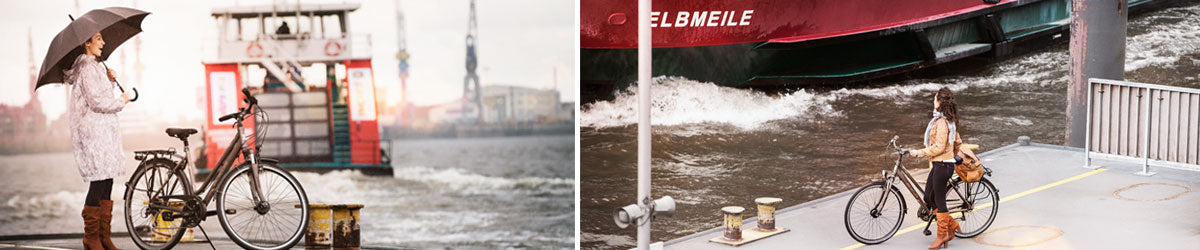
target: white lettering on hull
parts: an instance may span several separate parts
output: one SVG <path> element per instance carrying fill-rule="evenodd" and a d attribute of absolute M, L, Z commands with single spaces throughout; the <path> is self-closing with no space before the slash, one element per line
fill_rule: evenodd
<path fill-rule="evenodd" d="M 755 10 L 727 11 L 713 10 L 715 11 L 694 11 L 690 12 L 686 11 L 670 12 L 652 12 L 651 17 L 651 27 L 657 28 L 684 27 L 722 27 L 749 26 Z"/>

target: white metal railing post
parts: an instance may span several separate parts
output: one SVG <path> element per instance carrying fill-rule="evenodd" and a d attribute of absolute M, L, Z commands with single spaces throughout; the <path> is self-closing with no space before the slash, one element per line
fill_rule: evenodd
<path fill-rule="evenodd" d="M 1085 143 L 1084 147 L 1085 157 L 1085 163 L 1083 167 L 1093 169 L 1097 168 L 1091 164 L 1091 157 L 1092 129 L 1091 131 L 1092 123 L 1092 115 L 1093 97 L 1094 93 L 1093 86 L 1097 83 L 1093 82 L 1095 78 L 1089 78 L 1087 83 L 1086 112 L 1085 119 L 1086 123 L 1085 132 Z"/>
<path fill-rule="evenodd" d="M 1151 101 L 1153 98 L 1152 89 L 1148 87 L 1143 87 L 1146 91 L 1146 96 L 1143 103 L 1147 110 L 1143 116 L 1145 118 L 1144 127 L 1142 131 L 1145 135 L 1144 143 L 1145 145 L 1142 156 L 1142 171 L 1134 174 L 1146 176 L 1151 176 L 1155 174 L 1154 172 L 1149 172 L 1149 151 L 1151 135 L 1150 134 L 1151 121 L 1150 114 L 1154 112 L 1154 109 Z"/>
<path fill-rule="evenodd" d="M 637 16 L 638 43 L 637 47 L 638 69 L 638 140 L 637 174 L 638 174 L 637 202 L 643 206 L 650 206 L 651 200 L 651 111 L 651 95 L 652 75 L 651 66 L 652 51 L 651 17 L 652 7 L 651 0 L 638 0 Z M 651 231 L 651 216 L 645 216 L 644 222 L 640 224 L 637 230 L 637 241 L 639 250 L 649 250 Z"/>

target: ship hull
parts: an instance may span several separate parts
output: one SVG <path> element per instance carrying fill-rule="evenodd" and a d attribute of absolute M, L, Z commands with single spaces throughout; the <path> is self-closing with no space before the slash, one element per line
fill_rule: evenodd
<path fill-rule="evenodd" d="M 762 0 L 758 1 L 722 1 L 718 3 L 655 4 L 656 17 L 653 38 L 653 74 L 657 76 L 679 76 L 725 86 L 785 86 L 857 82 L 921 69 L 969 58 L 1002 58 L 1014 52 L 1067 40 L 1070 21 L 1070 0 L 1003 1 L 993 6 L 975 1 L 836 1 L 814 0 L 800 1 Z M 630 6 L 613 6 L 612 0 L 582 1 L 580 66 L 582 84 L 621 85 L 632 84 L 636 76 L 636 30 L 631 16 L 621 25 L 614 25 L 621 19 L 613 13 L 634 13 Z M 708 22 L 697 24 L 692 20 L 681 21 L 680 16 L 696 16 L 683 13 L 693 9 L 712 9 L 711 13 L 727 13 L 714 19 L 725 26 L 707 26 Z M 1130 12 L 1143 11 L 1168 0 L 1143 0 L 1130 2 Z"/>

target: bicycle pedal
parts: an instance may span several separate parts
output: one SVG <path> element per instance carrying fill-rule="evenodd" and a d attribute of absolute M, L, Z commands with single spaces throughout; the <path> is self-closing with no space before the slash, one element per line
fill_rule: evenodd
<path fill-rule="evenodd" d="M 233 215 L 237 213 L 237 210 L 235 209 L 226 209 L 225 212 L 226 214 Z M 217 211 L 212 211 L 215 212 Z"/>

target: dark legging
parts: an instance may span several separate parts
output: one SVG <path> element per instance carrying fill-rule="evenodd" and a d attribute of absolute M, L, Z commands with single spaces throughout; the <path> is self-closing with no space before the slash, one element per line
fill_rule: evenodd
<path fill-rule="evenodd" d="M 944 212 L 948 211 L 946 204 L 946 198 L 948 182 L 954 172 L 954 165 L 950 163 L 946 163 L 934 162 L 927 178 L 924 194 L 925 203 L 929 206 L 934 207 L 940 212 Z"/>
<path fill-rule="evenodd" d="M 106 180 L 94 181 L 90 182 L 90 186 L 87 194 L 85 200 L 85 206 L 100 206 L 100 200 L 111 200 L 111 195 L 113 183 L 113 179 L 104 179 Z"/>

